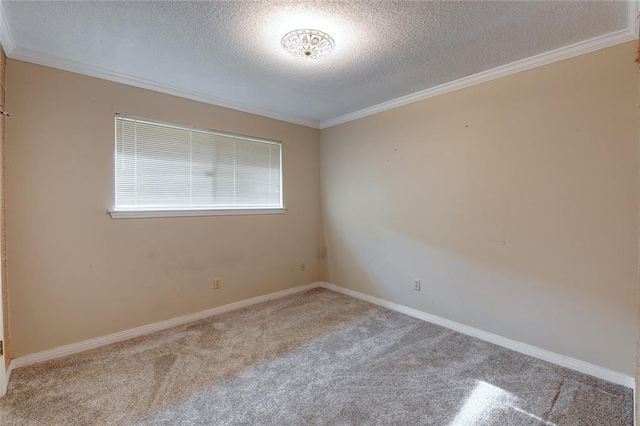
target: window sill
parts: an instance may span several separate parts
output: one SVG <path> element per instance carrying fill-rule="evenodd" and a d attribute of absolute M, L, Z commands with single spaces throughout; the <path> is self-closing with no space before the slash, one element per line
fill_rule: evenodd
<path fill-rule="evenodd" d="M 283 214 L 288 210 L 285 208 L 266 208 L 264 209 L 225 209 L 193 210 L 150 210 L 144 211 L 140 210 L 134 211 L 123 211 L 111 210 L 107 212 L 113 219 L 155 218 L 180 217 L 222 216 L 239 215 L 258 215 Z"/>

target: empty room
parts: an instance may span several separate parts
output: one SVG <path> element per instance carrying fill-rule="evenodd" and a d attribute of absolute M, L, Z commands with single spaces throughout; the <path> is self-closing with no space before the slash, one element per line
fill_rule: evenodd
<path fill-rule="evenodd" d="M 638 354 L 640 211 L 640 46 L 638 40 L 639 1 L 317 1 L 263 0 L 193 1 L 0 1 L 0 425 L 553 425 L 635 426 Z"/>

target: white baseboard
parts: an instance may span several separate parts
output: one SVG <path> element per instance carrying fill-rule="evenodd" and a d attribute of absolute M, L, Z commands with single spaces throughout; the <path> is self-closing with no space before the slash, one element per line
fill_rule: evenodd
<path fill-rule="evenodd" d="M 8 386 L 10 372 L 9 372 L 7 367 L 3 375 L 1 373 L 0 376 L 0 397 L 4 396 L 6 393 Z M 0 368 L 4 367 L 5 366 L 0 366 Z"/>
<path fill-rule="evenodd" d="M 58 358 L 96 348 L 178 326 L 212 316 L 236 310 L 267 301 L 284 297 L 309 290 L 318 287 L 319 283 L 305 285 L 244 300 L 159 322 L 87 340 L 16 358 L 11 360 L 7 377 L 15 369 Z"/>
<path fill-rule="evenodd" d="M 583 373 L 614 383 L 635 389 L 635 378 L 631 376 L 583 361 L 546 350 L 465 325 L 411 308 L 328 283 L 319 283 L 320 287 L 344 294 L 359 299 L 441 326 L 506 348 Z"/>
<path fill-rule="evenodd" d="M 637 426 L 637 417 L 638 411 L 637 400 L 637 396 L 636 394 L 637 390 L 635 386 L 634 385 L 633 392 L 633 412 L 634 416 L 633 423 L 634 426 Z"/>
<path fill-rule="evenodd" d="M 4 383 L 0 383 L 0 397 L 4 396 L 6 394 L 8 387 L 12 371 L 11 362 L 5 373 L 4 379 Z"/>
<path fill-rule="evenodd" d="M 434 315 L 325 282 L 320 282 L 301 286 L 237 302 L 179 317 L 92 339 L 13 359 L 7 372 L 5 383 L 0 385 L 7 388 L 12 371 L 18 368 L 77 353 L 174 327 L 205 318 L 250 306 L 266 301 L 280 298 L 320 287 L 356 298 L 465 334 L 503 347 L 611 382 L 635 389 L 635 378 L 630 376 L 583 361 L 562 355 L 449 320 Z"/>

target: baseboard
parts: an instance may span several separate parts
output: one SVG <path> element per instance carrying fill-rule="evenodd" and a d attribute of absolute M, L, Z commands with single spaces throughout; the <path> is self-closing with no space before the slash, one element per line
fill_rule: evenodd
<path fill-rule="evenodd" d="M 637 417 L 638 411 L 637 398 L 636 391 L 637 393 L 637 389 L 634 385 L 633 392 L 633 402 L 634 400 L 633 407 L 633 425 L 636 426 L 637 426 Z"/>
<path fill-rule="evenodd" d="M 478 329 L 414 309 L 329 283 L 322 282 L 318 285 L 323 288 L 337 292 L 356 298 L 441 326 L 512 350 L 583 373 L 614 383 L 635 389 L 635 378 L 631 376 L 570 357 L 562 355 Z"/>
<path fill-rule="evenodd" d="M 5 378 L 4 383 L 0 383 L 0 397 L 4 396 L 6 394 L 8 387 L 12 371 L 11 361 L 5 373 L 4 380 Z"/>
<path fill-rule="evenodd" d="M 309 290 L 318 287 L 320 283 L 313 283 L 236 302 L 210 309 L 151 324 L 75 343 L 17 358 L 11 360 L 8 375 L 15 369 L 58 358 L 96 348 L 178 326 L 212 316 L 236 310 L 267 301 L 284 297 Z"/>
<path fill-rule="evenodd" d="M 301 286 L 237 302 L 179 317 L 68 345 L 17 358 L 11 360 L 4 384 L 0 384 L 5 390 L 8 385 L 12 371 L 18 368 L 108 345 L 114 343 L 160 331 L 216 315 L 232 311 L 267 301 L 284 297 L 319 287 L 347 295 L 359 299 L 462 333 L 503 347 L 611 382 L 635 389 L 635 378 L 627 375 L 580 360 L 562 355 L 449 320 L 431 314 L 325 282 L 320 282 Z"/>
<path fill-rule="evenodd" d="M 9 377 L 10 371 L 9 373 L 9 368 L 7 368 L 4 375 L 2 375 L 2 380 L 0 380 L 0 398 L 4 396 L 6 393 L 8 387 Z"/>

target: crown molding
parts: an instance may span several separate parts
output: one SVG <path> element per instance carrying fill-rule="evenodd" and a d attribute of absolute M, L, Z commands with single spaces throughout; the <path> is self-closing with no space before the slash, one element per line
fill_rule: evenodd
<path fill-rule="evenodd" d="M 268 110 L 236 102 L 226 99 L 155 82 L 125 74 L 87 65 L 44 53 L 18 47 L 11 50 L 6 49 L 9 58 L 85 75 L 162 93 L 222 107 L 247 113 L 313 128 L 319 128 L 319 122 L 276 113 Z M 0 32 L 0 36 L 5 33 Z"/>
<path fill-rule="evenodd" d="M 640 12 L 640 0 L 628 0 L 627 29 L 617 31 L 527 58 L 411 94 L 321 122 L 285 115 L 268 110 L 197 92 L 191 91 L 88 65 L 40 52 L 16 47 L 16 45 L 0 0 L 0 41 L 7 57 L 111 81 L 235 110 L 313 128 L 323 129 L 389 110 L 457 90 L 580 55 L 638 39 L 639 33 L 638 16 Z"/>
<path fill-rule="evenodd" d="M 588 40 L 580 42 L 485 71 L 411 94 L 351 113 L 320 122 L 320 129 L 324 129 L 378 113 L 393 109 L 430 98 L 478 84 L 566 59 L 634 40 L 638 37 L 629 29 L 617 31 Z M 632 2 L 636 11 L 638 5 L 637 1 L 632 1 L 629 6 L 631 14 Z"/>
<path fill-rule="evenodd" d="M 8 58 L 14 59 L 89 76 L 137 87 L 230 109 L 317 129 L 319 128 L 319 122 L 277 113 L 272 111 L 236 102 L 226 99 L 155 82 L 125 74 L 87 65 L 41 52 L 20 48 L 16 46 L 3 6 L 3 0 L 0 0 L 0 42 Z"/>

